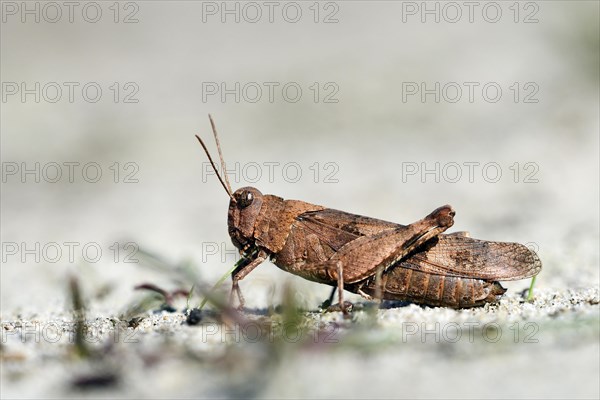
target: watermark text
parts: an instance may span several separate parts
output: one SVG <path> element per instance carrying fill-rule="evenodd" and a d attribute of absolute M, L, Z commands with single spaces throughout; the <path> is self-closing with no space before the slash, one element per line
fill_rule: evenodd
<path fill-rule="evenodd" d="M 137 175 L 140 169 L 138 164 L 134 162 L 115 162 L 109 165 L 103 165 L 97 162 L 87 162 L 83 163 L 78 161 L 47 162 L 43 163 L 39 162 L 17 162 L 7 161 L 1 163 L 1 175 L 2 183 L 16 182 L 25 183 L 77 183 L 81 182 L 90 183 L 95 183 L 103 181 L 109 181 L 115 183 L 139 183 L 139 179 Z"/>
<path fill-rule="evenodd" d="M 268 81 L 270 82 L 237 82 L 202 82 L 202 102 L 206 103 L 210 101 L 218 101 L 222 103 L 232 102 L 237 103 L 273 103 L 277 102 L 292 103 L 298 103 L 303 99 L 317 103 L 323 103 L 327 104 L 340 102 L 338 96 L 340 89 L 338 84 L 334 82 L 314 82 L 307 85 L 292 81 L 284 82 Z"/>
<path fill-rule="evenodd" d="M 15 102 L 28 103 L 26 102 L 43 103 L 74 103 L 78 102 L 91 103 L 97 103 L 104 99 L 105 102 L 132 104 L 139 103 L 138 95 L 140 88 L 136 82 L 113 82 L 109 84 L 102 84 L 94 81 L 82 82 L 73 81 L 57 82 L 30 82 L 2 81 L 2 103 Z"/>
<path fill-rule="evenodd" d="M 430 163 L 426 162 L 401 162 L 401 175 L 402 183 L 406 183 L 410 181 L 419 181 L 422 183 L 433 182 L 438 183 L 442 182 L 449 183 L 473 183 L 482 181 L 488 183 L 496 183 L 502 180 L 510 180 L 515 183 L 539 183 L 538 173 L 540 168 L 538 164 L 534 162 L 515 162 L 510 165 L 503 167 L 499 162 L 487 162 L 483 163 L 475 161 L 468 161 L 464 162 L 447 162 L 443 163 L 439 162 Z"/>
<path fill-rule="evenodd" d="M 309 165 L 291 161 L 283 163 L 273 161 L 261 162 L 263 163 L 254 162 L 226 164 L 225 173 L 235 183 L 245 182 L 250 183 L 256 183 L 266 178 L 270 184 L 277 180 L 281 180 L 287 183 L 296 183 L 303 179 L 308 179 L 312 182 L 317 183 L 339 183 L 338 175 L 340 168 L 338 164 L 334 162 L 315 162 Z M 205 183 L 209 180 L 215 179 L 216 174 L 210 162 L 203 162 L 202 167 L 202 182 Z M 224 175 L 219 166 L 217 167 L 219 174 Z"/>
<path fill-rule="evenodd" d="M 139 250 L 139 244 L 132 242 L 123 243 L 115 242 L 107 246 L 104 246 L 97 242 L 92 241 L 88 242 L 70 241 L 60 242 L 27 242 L 3 241 L 1 244 L 1 253 L 2 263 L 12 262 L 29 263 L 75 263 L 82 259 L 88 263 L 97 263 L 103 260 L 107 260 L 116 263 L 137 263 L 140 261 L 135 257 Z"/>
<path fill-rule="evenodd" d="M 95 24 L 102 21 L 111 21 L 114 23 L 134 24 L 139 22 L 139 12 L 140 8 L 137 2 L 128 1 L 124 2 L 86 1 L 64 1 L 60 2 L 54 1 L 4 1 L 1 3 L 2 23 L 53 23 L 65 22 L 72 23 L 81 22 Z"/>

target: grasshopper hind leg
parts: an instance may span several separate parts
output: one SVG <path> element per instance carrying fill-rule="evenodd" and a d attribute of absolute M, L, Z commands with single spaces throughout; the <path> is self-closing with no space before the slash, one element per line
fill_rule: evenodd
<path fill-rule="evenodd" d="M 344 282 L 343 265 L 341 261 L 337 261 L 335 273 L 331 274 L 333 279 L 337 281 L 337 286 L 335 286 L 331 293 L 329 301 L 333 301 L 333 296 L 336 289 L 338 292 L 338 303 L 334 305 L 329 306 L 327 309 L 328 312 L 337 312 L 341 311 L 344 315 L 344 319 L 349 317 L 349 313 L 352 309 L 353 305 L 349 302 L 344 301 Z"/>

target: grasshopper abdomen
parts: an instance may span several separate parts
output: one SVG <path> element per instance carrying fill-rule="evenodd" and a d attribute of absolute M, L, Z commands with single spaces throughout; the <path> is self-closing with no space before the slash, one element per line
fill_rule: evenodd
<path fill-rule="evenodd" d="M 466 308 L 479 306 L 489 302 L 493 302 L 506 291 L 498 282 L 492 282 L 479 279 L 433 274 L 406 268 L 397 267 L 382 275 L 382 299 L 405 301 L 432 306 L 459 308 Z M 371 279 L 360 287 L 356 285 L 345 289 L 358 293 L 361 292 L 373 296 L 377 293 L 377 284 L 375 279 Z"/>

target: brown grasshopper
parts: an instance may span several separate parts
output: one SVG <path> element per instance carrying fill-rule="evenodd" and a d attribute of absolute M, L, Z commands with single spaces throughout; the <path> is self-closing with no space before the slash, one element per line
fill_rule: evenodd
<path fill-rule="evenodd" d="M 196 135 L 230 200 L 228 214 L 228 231 L 234 245 L 240 250 L 243 260 L 232 274 L 232 295 L 236 293 L 241 307 L 245 303 L 238 283 L 261 263 L 269 259 L 281 269 L 309 280 L 333 286 L 338 289 L 339 303 L 345 311 L 343 294 L 345 290 L 370 298 L 408 301 L 433 306 L 446 306 L 456 308 L 479 306 L 494 301 L 506 291 L 498 281 L 523 279 L 539 274 L 542 263 L 535 253 L 522 244 L 485 241 L 471 238 L 466 232 L 441 234 L 453 224 L 454 210 L 448 205 L 437 208 L 426 217 L 409 225 L 404 225 L 349 213 L 297 200 L 285 200 L 278 196 L 264 195 L 256 188 L 244 187 L 232 192 L 226 172 L 223 180 L 216 167 L 204 142 Z M 223 171 L 225 166 L 214 122 L 209 116 Z"/>

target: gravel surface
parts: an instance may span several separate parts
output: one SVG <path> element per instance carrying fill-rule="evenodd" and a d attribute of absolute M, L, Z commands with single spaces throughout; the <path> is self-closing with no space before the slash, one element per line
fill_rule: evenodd
<path fill-rule="evenodd" d="M 127 320 L 117 318 L 108 313 L 95 312 L 86 318 L 84 339 L 90 355 L 84 356 L 78 351 L 74 316 L 66 312 L 47 316 L 19 315 L 2 323 L 2 352 L 3 378 L 9 385 L 3 386 L 3 398 L 47 397 L 186 397 L 346 398 L 379 397 L 406 398 L 439 396 L 438 387 L 444 387 L 444 397 L 455 398 L 505 397 L 594 398 L 598 393 L 597 377 L 599 321 L 598 314 L 599 292 L 597 288 L 561 291 L 540 290 L 531 304 L 516 294 L 507 296 L 498 303 L 475 309 L 456 310 L 384 303 L 379 311 L 370 303 L 357 303 L 350 319 L 340 313 L 302 312 L 291 319 L 281 310 L 250 310 L 231 318 L 205 311 L 197 325 L 189 325 L 185 313 L 158 311 Z M 575 365 L 565 365 L 564 360 L 573 360 Z"/>

